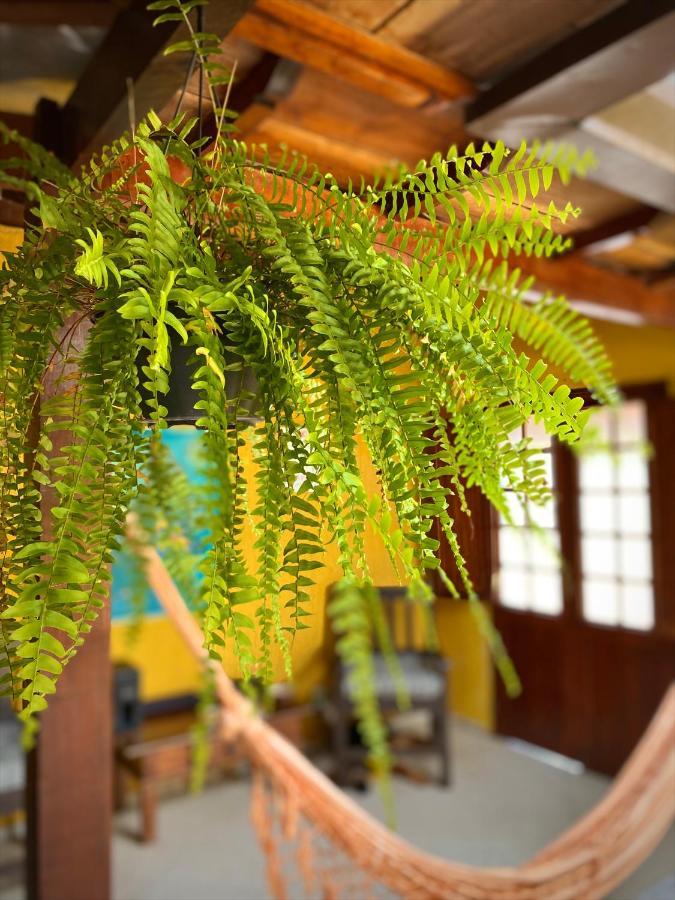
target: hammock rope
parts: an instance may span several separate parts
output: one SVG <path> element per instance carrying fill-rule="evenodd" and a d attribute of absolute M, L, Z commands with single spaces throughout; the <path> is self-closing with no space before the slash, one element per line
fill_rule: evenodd
<path fill-rule="evenodd" d="M 427 900 L 576 900 L 604 897 L 646 859 L 661 840 L 675 818 L 675 683 L 668 689 L 651 724 L 603 799 L 586 815 L 528 862 L 518 867 L 481 868 L 444 860 L 415 848 L 365 812 L 257 714 L 248 700 L 240 693 L 221 667 L 207 658 L 200 629 L 155 549 L 145 548 L 145 565 L 149 584 L 194 656 L 212 669 L 222 712 L 223 738 L 241 740 L 253 770 L 252 817 L 267 859 L 268 880 L 274 897 L 286 898 L 291 881 L 302 896 L 352 900 L 383 896 Z M 286 847 L 292 847 L 295 876 L 287 875 Z"/>

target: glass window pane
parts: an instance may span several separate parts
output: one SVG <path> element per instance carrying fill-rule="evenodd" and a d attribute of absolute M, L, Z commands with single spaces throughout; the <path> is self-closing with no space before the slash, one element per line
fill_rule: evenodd
<path fill-rule="evenodd" d="M 654 624 L 654 603 L 652 586 L 648 584 L 633 584 L 629 583 L 622 586 L 622 624 L 627 627 L 642 630 L 650 630 Z"/>
<path fill-rule="evenodd" d="M 528 546 L 530 554 L 529 562 L 538 569 L 551 570 L 559 570 L 561 566 L 559 533 L 555 530 L 532 531 Z"/>
<path fill-rule="evenodd" d="M 620 531 L 626 534 L 644 534 L 650 532 L 650 515 L 648 494 L 641 495 L 623 495 L 618 498 L 618 522 Z"/>
<path fill-rule="evenodd" d="M 499 553 L 502 564 L 513 566 L 522 566 L 526 564 L 528 560 L 528 550 L 525 529 L 512 528 L 507 526 L 501 526 L 499 534 Z"/>
<path fill-rule="evenodd" d="M 591 413 L 589 419 L 589 427 L 593 429 L 598 434 L 599 438 L 606 442 L 611 441 L 613 436 L 612 419 L 612 411 L 604 407 L 596 407 L 591 409 Z"/>
<path fill-rule="evenodd" d="M 615 469 L 611 455 L 604 453 L 589 453 L 582 456 L 580 460 L 580 478 L 581 488 L 593 490 L 608 489 L 613 486 L 615 478 Z"/>
<path fill-rule="evenodd" d="M 606 533 L 616 529 L 615 515 L 615 498 L 610 494 L 587 495 L 582 495 L 581 502 L 581 523 L 582 531 Z"/>
<path fill-rule="evenodd" d="M 582 541 L 582 566 L 584 574 L 614 577 L 617 573 L 617 550 L 616 541 L 611 537 L 595 537 L 583 536 Z"/>
<path fill-rule="evenodd" d="M 535 612 L 552 615 L 557 615 L 562 612 L 563 604 L 561 578 L 559 573 L 552 572 L 550 573 L 535 573 L 532 577 L 531 607 Z"/>
<path fill-rule="evenodd" d="M 525 524 L 525 510 L 523 504 L 517 495 L 512 492 L 506 492 L 506 503 L 513 521 L 514 525 L 521 526 Z"/>
<path fill-rule="evenodd" d="M 648 461 L 646 455 L 637 450 L 628 450 L 620 453 L 618 464 L 618 483 L 620 488 L 633 489 L 646 489 L 648 486 Z"/>
<path fill-rule="evenodd" d="M 541 528 L 554 528 L 556 524 L 555 517 L 555 503 L 552 496 L 547 503 L 543 506 L 532 503 L 529 503 L 528 510 L 530 521 Z"/>
<path fill-rule="evenodd" d="M 526 609 L 528 605 L 528 594 L 527 573 L 518 569 L 501 569 L 499 576 L 499 595 L 502 604 L 514 609 Z"/>
<path fill-rule="evenodd" d="M 551 443 L 551 438 L 541 423 L 535 423 L 532 419 L 525 424 L 525 435 L 530 438 L 532 446 L 540 448 L 548 448 Z"/>
<path fill-rule="evenodd" d="M 646 421 L 646 410 L 644 401 L 636 399 L 624 403 L 616 413 L 618 420 L 618 439 L 620 443 L 632 443 L 645 441 L 647 436 Z"/>
<path fill-rule="evenodd" d="M 584 580 L 583 593 L 583 615 L 586 620 L 595 624 L 614 625 L 619 624 L 618 585 L 613 581 L 593 578 L 589 578 Z"/>
<path fill-rule="evenodd" d="M 646 404 L 641 400 L 632 400 L 613 410 L 604 409 L 592 414 L 591 425 L 599 426 L 600 437 L 608 441 L 613 451 L 585 455 L 579 460 L 580 518 L 582 532 L 583 614 L 588 621 L 609 626 L 619 625 L 639 629 L 652 628 L 654 619 L 650 504 L 648 459 L 640 446 L 646 443 L 647 431 Z"/>
<path fill-rule="evenodd" d="M 641 580 L 650 580 L 652 576 L 652 549 L 650 540 L 646 538 L 623 538 L 620 543 L 620 573 L 623 578 Z"/>
<path fill-rule="evenodd" d="M 527 609 L 548 614 L 560 614 L 563 605 L 560 566 L 560 541 L 557 529 L 556 502 L 554 496 L 542 506 L 526 499 L 523 504 L 513 492 L 507 492 L 506 499 L 513 526 L 502 520 L 499 531 L 499 554 L 501 565 L 499 576 L 499 595 L 501 604 L 516 609 Z M 510 437 L 516 441 L 526 435 L 533 447 L 543 452 L 535 454 L 534 483 L 546 482 L 551 487 L 553 482 L 552 440 L 543 427 L 530 420 L 524 427 L 522 435 L 517 429 Z M 536 580 L 538 596 L 533 595 Z"/>

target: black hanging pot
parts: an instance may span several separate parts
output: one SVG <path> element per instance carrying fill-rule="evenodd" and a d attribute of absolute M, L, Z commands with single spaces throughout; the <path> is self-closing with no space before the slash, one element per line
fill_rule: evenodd
<path fill-rule="evenodd" d="M 199 363 L 195 364 L 194 356 L 195 348 L 182 342 L 179 336 L 172 333 L 170 339 L 171 369 L 168 380 L 169 384 L 168 393 L 160 400 L 167 409 L 166 421 L 170 425 L 194 425 L 204 413 L 194 406 L 201 399 L 200 395 L 192 388 L 193 372 Z M 224 348 L 224 359 L 226 367 L 236 363 L 241 367 L 237 370 L 224 369 L 225 393 L 228 400 L 239 398 L 237 419 L 252 424 L 260 420 L 260 386 L 252 368 L 244 363 L 239 356 Z M 144 349 L 138 353 L 139 387 L 143 417 L 146 422 L 152 421 L 151 410 L 149 404 L 150 394 L 144 386 L 145 377 L 142 373 L 142 367 L 147 365 L 148 351 Z"/>

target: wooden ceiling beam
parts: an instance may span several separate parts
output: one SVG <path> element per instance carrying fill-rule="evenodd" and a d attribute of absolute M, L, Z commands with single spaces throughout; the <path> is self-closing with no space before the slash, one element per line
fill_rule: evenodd
<path fill-rule="evenodd" d="M 91 155 L 129 129 L 128 79 L 133 80 L 133 94 L 136 122 L 144 117 L 150 109 L 160 110 L 182 85 L 187 67 L 187 54 L 162 55 L 165 46 L 173 40 L 182 40 L 188 37 L 187 30 L 172 23 L 152 26 L 157 13 L 146 11 L 146 0 L 131 0 L 127 7 L 120 11 L 109 31 L 84 72 L 63 110 L 64 137 L 71 142 L 66 148 L 68 160 L 84 163 Z M 206 21 L 206 29 L 225 38 L 252 5 L 253 0 L 211 0 Z"/>
<path fill-rule="evenodd" d="M 593 253 L 598 251 L 602 245 L 619 237 L 631 235 L 645 227 L 659 214 L 659 210 L 649 205 L 644 205 L 624 215 L 611 219 L 591 228 L 570 233 L 575 243 L 569 252 L 573 253 L 581 251 Z"/>
<path fill-rule="evenodd" d="M 600 164 L 589 173 L 589 178 L 614 190 L 670 212 L 675 212 L 675 196 L 672 189 L 672 175 L 659 161 L 656 154 L 634 149 L 631 140 L 617 140 L 618 128 L 611 137 L 598 131 L 603 111 L 665 77 L 671 72 L 675 34 L 675 10 L 672 0 L 627 0 L 613 11 L 527 61 L 475 100 L 467 109 L 467 128 L 475 135 L 492 140 L 500 139 L 514 147 L 522 140 L 545 139 L 573 145 L 581 152 L 591 150 Z"/>
<path fill-rule="evenodd" d="M 367 91 L 383 96 L 402 106 L 414 108 L 422 106 L 434 99 L 455 100 L 474 96 L 475 91 L 470 81 L 460 74 L 433 63 L 414 53 L 371 34 L 343 23 L 313 7 L 296 0 L 258 0 L 254 8 L 241 19 L 232 34 L 278 55 L 339 78 Z"/>
<path fill-rule="evenodd" d="M 563 294 L 584 313 L 597 318 L 611 318 L 630 324 L 648 324 L 675 329 L 675 297 L 660 291 L 635 277 L 616 273 L 592 264 L 573 254 L 555 259 L 515 256 L 509 260 L 509 264 L 520 269 L 524 275 L 533 276 L 538 287 L 545 291 Z M 618 311 L 618 315 L 612 315 L 612 311 Z"/>
<path fill-rule="evenodd" d="M 544 136 L 542 127 L 554 130 L 560 121 L 577 121 L 628 96 L 667 74 L 672 55 L 672 24 L 669 19 L 673 9 L 673 0 L 626 0 L 617 8 L 529 59 L 478 97 L 467 110 L 467 120 L 475 129 L 491 130 L 495 121 L 501 123 L 506 116 L 513 117 L 517 128 L 516 117 L 541 117 L 540 121 L 520 121 L 520 128 L 534 128 L 540 137 Z"/>
<path fill-rule="evenodd" d="M 260 117 L 243 137 L 250 143 L 267 143 L 273 158 L 281 154 L 279 149 L 283 144 L 295 151 L 305 155 L 323 171 L 330 171 L 340 184 L 346 184 L 349 179 L 357 181 L 361 175 L 369 178 L 386 167 L 390 160 L 368 149 L 356 147 L 324 136 L 316 132 L 307 130 L 288 121 L 274 116 L 264 117 Z M 241 124 L 247 123 L 249 113 L 244 113 L 240 120 Z M 250 113 L 255 112 L 255 105 L 251 108 Z"/>

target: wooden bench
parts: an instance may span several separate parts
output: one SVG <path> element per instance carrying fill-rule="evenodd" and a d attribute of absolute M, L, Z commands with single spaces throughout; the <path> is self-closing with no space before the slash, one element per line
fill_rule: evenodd
<path fill-rule="evenodd" d="M 115 805 L 118 810 L 125 807 L 127 781 L 131 779 L 137 786 L 141 819 L 139 838 L 142 842 L 152 842 L 157 837 L 156 810 L 161 786 L 176 780 L 188 784 L 192 770 L 195 739 L 190 727 L 194 724 L 194 717 L 192 713 L 182 716 L 169 716 L 145 723 L 141 730 L 133 737 L 120 740 L 115 749 Z M 313 711 L 310 705 L 294 706 L 277 710 L 268 715 L 268 722 L 295 746 L 302 748 L 304 724 Z M 244 759 L 236 743 L 228 743 L 215 733 L 209 740 L 208 776 L 230 773 Z"/>
<path fill-rule="evenodd" d="M 156 839 L 156 811 L 160 785 L 177 779 L 187 784 L 192 770 L 195 739 L 191 731 L 179 734 L 147 740 L 132 741 L 118 745 L 115 751 L 115 799 L 117 809 L 124 808 L 126 796 L 126 781 L 130 777 L 136 782 L 139 795 L 141 819 L 140 840 L 145 843 Z M 227 743 L 221 738 L 214 736 L 209 739 L 207 770 L 208 775 L 230 772 L 242 758 L 235 746 Z"/>

